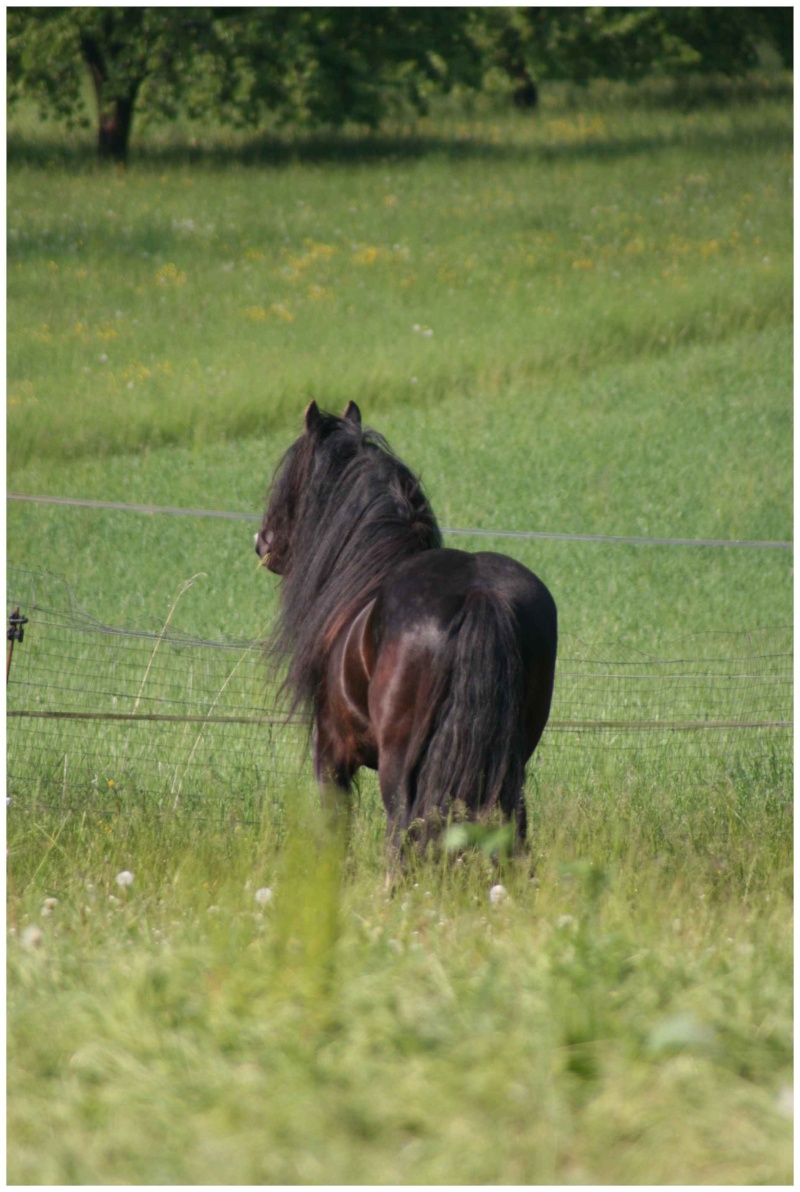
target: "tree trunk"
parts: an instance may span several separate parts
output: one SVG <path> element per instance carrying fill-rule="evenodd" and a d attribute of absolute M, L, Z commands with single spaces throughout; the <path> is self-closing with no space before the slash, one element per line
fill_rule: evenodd
<path fill-rule="evenodd" d="M 99 111 L 97 150 L 100 160 L 123 164 L 127 161 L 129 138 L 132 125 L 135 97 L 113 100 L 104 111 Z"/>
<path fill-rule="evenodd" d="M 532 110 L 538 106 L 538 89 L 534 80 L 523 65 L 516 73 L 518 80 L 512 94 L 513 101 L 516 107 L 525 110 Z"/>
<path fill-rule="evenodd" d="M 92 76 L 97 104 L 98 124 L 97 153 L 100 160 L 123 164 L 127 162 L 129 139 L 132 126 L 135 103 L 141 80 L 129 80 L 126 95 L 109 97 L 105 94 L 108 73 L 103 53 L 97 42 L 91 36 L 84 36 L 81 41 L 82 54 Z"/>

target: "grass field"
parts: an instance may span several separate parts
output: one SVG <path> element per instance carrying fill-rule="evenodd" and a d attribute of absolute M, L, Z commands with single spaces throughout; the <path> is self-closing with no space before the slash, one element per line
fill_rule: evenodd
<path fill-rule="evenodd" d="M 252 823 L 215 816 L 237 779 L 223 768 L 199 793 L 210 815 L 134 800 L 114 819 L 97 815 L 88 785 L 83 814 L 29 785 L 12 790 L 8 818 L 8 1180 L 13 1183 L 790 1183 L 792 1178 L 792 906 L 791 758 L 786 738 L 767 761 L 730 755 L 705 768 L 682 754 L 679 736 L 667 768 L 617 751 L 589 772 L 543 763 L 531 776 L 532 858 L 497 871 L 482 854 L 420 867 L 392 897 L 383 890 L 382 814 L 371 779 L 364 781 L 349 849 L 325 830 L 307 773 L 257 795 Z M 693 538 L 792 539 L 792 108 L 766 87 L 760 98 L 680 108 L 595 90 L 580 104 L 548 97 L 536 119 L 450 115 L 375 137 L 249 142 L 213 130 L 208 151 L 188 150 L 157 129 L 141 141 L 126 173 L 96 170 L 79 136 L 57 142 L 24 114 L 8 128 L 8 488 L 13 491 L 259 513 L 267 481 L 311 397 L 337 411 L 352 397 L 422 478 L 441 523 L 449 527 Z M 256 569 L 249 524 L 7 503 L 8 563 L 65 577 L 87 611 L 111 626 L 163 625 L 184 582 L 199 575 L 175 608 L 174 625 L 204 637 L 258 638 L 275 610 L 275 580 Z M 791 625 L 792 552 L 507 539 L 490 543 L 532 566 L 556 595 L 564 640 L 673 657 L 675 639 Z M 451 538 L 449 544 L 484 550 L 486 539 Z"/>

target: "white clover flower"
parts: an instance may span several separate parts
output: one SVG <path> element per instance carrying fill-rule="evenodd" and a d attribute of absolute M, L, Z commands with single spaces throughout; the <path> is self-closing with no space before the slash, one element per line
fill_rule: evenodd
<path fill-rule="evenodd" d="M 125 889 L 131 887 L 134 881 L 134 876 L 129 870 L 124 870 L 116 875 L 115 882 L 120 888 Z"/>
<path fill-rule="evenodd" d="M 256 901 L 260 906 L 264 906 L 270 903 L 273 898 L 273 891 L 268 887 L 262 887 L 257 890 L 256 891 L 254 896 Z"/>
<path fill-rule="evenodd" d="M 502 884 L 494 884 L 489 891 L 489 899 L 491 904 L 496 906 L 503 902 L 507 896 L 507 890 Z"/>

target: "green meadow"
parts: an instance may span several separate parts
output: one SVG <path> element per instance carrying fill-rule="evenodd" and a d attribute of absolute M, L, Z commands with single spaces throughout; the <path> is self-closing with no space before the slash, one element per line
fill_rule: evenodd
<path fill-rule="evenodd" d="M 7 482 L 9 491 L 253 514 L 252 523 L 7 502 L 8 566 L 62 577 L 89 615 L 120 629 L 169 624 L 205 639 L 262 637 L 276 607 L 276 579 L 257 568 L 251 542 L 273 467 L 299 430 L 308 399 L 339 412 L 350 398 L 422 479 L 441 525 L 449 529 L 786 542 L 792 538 L 792 105 L 782 89 L 757 80 L 748 92 L 679 105 L 652 88 L 547 93 L 535 118 L 456 109 L 370 135 L 251 137 L 218 129 L 154 128 L 142 132 L 125 173 L 95 167 L 86 133 L 60 134 L 21 110 L 8 126 Z M 227 762 L 200 779 L 190 804 L 137 796 L 102 815 L 91 782 L 62 804 L 49 755 L 10 721 L 8 755 L 29 767 L 8 805 L 8 1178 L 11 1183 L 597 1183 L 780 1184 L 792 1182 L 792 858 L 790 733 L 728 735 L 716 746 L 674 733 L 666 753 L 599 740 L 589 753 L 550 733 L 529 773 L 531 856 L 511 862 L 476 851 L 417 863 L 393 891 L 385 889 L 380 798 L 371 775 L 363 778 L 348 842 L 324 824 L 303 749 L 292 735 L 293 777 L 260 779 L 240 792 L 249 740 L 232 728 Z M 448 545 L 510 552 L 543 577 L 557 601 L 565 656 L 674 660 L 750 634 L 752 655 L 792 620 L 792 551 L 450 535 Z M 742 682 L 737 719 L 765 719 L 760 684 Z M 564 718 L 582 690 L 565 670 L 552 714 Z M 74 759 L 89 741 L 73 723 L 52 749 Z M 72 659 L 83 677 L 98 666 L 87 649 Z M 225 818 L 237 792 L 250 811 Z M 35 648 L 31 629 L 13 663 Z"/>

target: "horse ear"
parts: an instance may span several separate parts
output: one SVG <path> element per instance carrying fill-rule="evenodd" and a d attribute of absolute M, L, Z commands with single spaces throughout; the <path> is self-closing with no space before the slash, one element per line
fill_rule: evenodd
<path fill-rule="evenodd" d="M 349 400 L 343 415 L 344 419 L 352 422 L 359 426 L 361 425 L 361 414 L 358 406 L 353 400 Z"/>
<path fill-rule="evenodd" d="M 322 422 L 322 416 L 317 405 L 316 401 L 312 399 L 305 411 L 305 425 L 307 433 L 313 433 L 318 429 Z"/>

